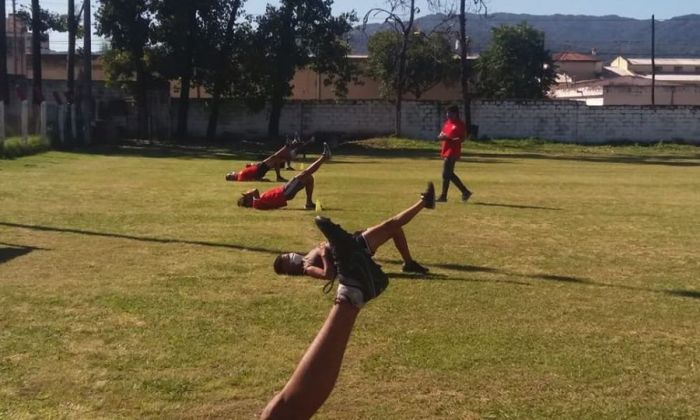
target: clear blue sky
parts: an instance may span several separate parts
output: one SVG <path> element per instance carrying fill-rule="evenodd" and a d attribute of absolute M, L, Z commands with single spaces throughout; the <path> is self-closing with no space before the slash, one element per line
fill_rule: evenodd
<path fill-rule="evenodd" d="M 524 13 L 540 15 L 561 14 L 572 14 L 597 16 L 610 15 L 616 15 L 640 19 L 649 19 L 653 13 L 657 19 L 667 19 L 677 16 L 692 14 L 700 14 L 700 0 L 528 0 L 485 0 L 490 13 L 504 12 L 513 13 Z M 386 3 L 382 0 L 334 0 L 334 13 L 340 13 L 354 9 L 360 18 L 370 9 L 374 7 L 385 7 Z M 260 14 L 264 12 L 266 4 L 278 4 L 278 0 L 247 0 L 244 6 L 247 12 L 253 14 Z M 61 13 L 66 13 L 67 5 L 67 0 L 40 0 L 42 7 Z M 50 38 L 51 42 L 51 48 L 55 50 L 67 50 L 67 36 L 63 34 L 52 34 Z M 428 7 L 426 0 L 417 0 L 416 3 L 421 10 L 420 16 L 432 13 Z M 29 6 L 31 0 L 17 0 L 18 9 L 21 5 Z M 7 13 L 11 12 L 12 0 L 5 0 Z M 100 40 L 94 39 L 93 44 L 96 49 L 102 45 Z M 93 11 L 99 6 L 97 0 L 91 0 Z M 76 0 L 77 5 L 83 0 Z"/>

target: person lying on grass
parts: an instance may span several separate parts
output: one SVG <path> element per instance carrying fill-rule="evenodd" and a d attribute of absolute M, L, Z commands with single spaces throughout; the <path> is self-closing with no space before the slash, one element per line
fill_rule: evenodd
<path fill-rule="evenodd" d="M 401 271 L 422 274 L 427 274 L 429 270 L 418 263 L 411 256 L 405 234 L 402 227 L 411 221 L 423 208 L 434 209 L 435 205 L 435 195 L 433 183 L 429 183 L 426 191 L 422 194 L 420 200 L 405 210 L 379 224 L 356 233 L 353 237 L 369 255 L 374 255 L 378 248 L 388 241 L 392 239 L 404 262 Z M 292 252 L 279 255 L 275 260 L 273 265 L 276 274 L 297 275 L 306 275 L 317 279 L 329 280 L 335 277 L 334 261 L 330 251 L 329 243 L 324 242 L 304 255 Z"/>
<path fill-rule="evenodd" d="M 276 174 L 276 181 L 286 182 L 287 180 L 281 176 L 280 170 L 285 164 L 293 159 L 301 148 L 315 141 L 313 137 L 308 142 L 304 143 L 299 142 L 288 144 L 284 146 L 266 159 L 260 162 L 247 164 L 244 169 L 227 173 L 225 177 L 226 181 L 237 181 L 241 182 L 250 181 L 255 181 L 263 179 L 266 174 L 270 169 L 274 169 Z"/>
<path fill-rule="evenodd" d="M 313 200 L 314 179 L 312 175 L 321 167 L 321 165 L 331 157 L 330 147 L 324 142 L 322 155 L 307 168 L 283 185 L 268 190 L 261 194 L 257 189 L 252 189 L 243 193 L 237 203 L 239 207 L 244 207 L 253 208 L 261 210 L 268 210 L 280 208 L 286 206 L 288 201 L 294 198 L 299 191 L 305 188 L 306 196 L 306 202 L 304 208 L 310 210 L 315 208 Z"/>

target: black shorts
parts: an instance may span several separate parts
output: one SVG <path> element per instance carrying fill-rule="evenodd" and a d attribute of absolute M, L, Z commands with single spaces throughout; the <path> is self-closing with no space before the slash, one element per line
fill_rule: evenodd
<path fill-rule="evenodd" d="M 363 250 L 369 255 L 372 256 L 373 254 L 366 240 L 362 234 L 365 231 L 361 231 L 353 234 L 353 238 L 355 241 L 360 247 Z"/>
<path fill-rule="evenodd" d="M 300 181 L 298 177 L 294 177 L 293 179 L 286 183 L 283 187 L 283 193 L 286 200 L 292 200 L 298 192 L 305 188 L 305 184 Z"/>
<path fill-rule="evenodd" d="M 257 169 L 256 176 L 258 179 L 262 179 L 266 174 L 269 170 L 270 168 L 265 162 L 261 162 L 257 164 Z"/>

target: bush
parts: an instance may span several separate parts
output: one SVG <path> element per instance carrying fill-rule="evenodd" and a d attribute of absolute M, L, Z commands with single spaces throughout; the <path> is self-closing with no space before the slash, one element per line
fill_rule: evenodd
<path fill-rule="evenodd" d="M 50 144 L 46 141 L 41 139 L 40 136 L 29 136 L 26 143 L 22 142 L 21 138 L 17 137 L 9 138 L 0 144 L 0 158 L 9 159 L 17 158 L 18 157 L 40 153 L 50 149 Z"/>

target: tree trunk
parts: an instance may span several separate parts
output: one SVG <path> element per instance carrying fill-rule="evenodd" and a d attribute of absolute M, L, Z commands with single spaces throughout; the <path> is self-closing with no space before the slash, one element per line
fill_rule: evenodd
<path fill-rule="evenodd" d="M 177 135 L 179 139 L 187 139 L 188 123 L 188 118 L 189 96 L 191 80 L 189 73 L 181 78 L 180 95 L 178 107 L 178 116 Z"/>
<path fill-rule="evenodd" d="M 399 66 L 396 84 L 395 125 L 395 136 L 402 136 L 401 121 L 401 111 L 402 105 L 405 74 L 406 56 L 410 41 L 415 15 L 415 0 L 411 0 L 410 5 L 409 20 L 407 26 L 403 28 L 403 40 L 399 58 Z"/>
<path fill-rule="evenodd" d="M 471 123 L 471 95 L 469 89 L 470 70 L 467 57 L 468 51 L 468 43 L 466 35 L 466 0 L 460 0 L 460 11 L 459 20 L 460 32 L 459 36 L 460 48 L 460 74 L 464 112 L 464 121 L 468 130 Z"/>
<path fill-rule="evenodd" d="M 269 121 L 268 128 L 268 136 L 272 139 L 277 139 L 279 136 L 279 125 L 281 116 L 281 112 L 284 102 L 284 98 L 279 94 L 274 94 L 271 100 L 271 108 Z"/>
<path fill-rule="evenodd" d="M 9 103 L 10 98 L 9 93 L 9 85 L 7 65 L 7 38 L 5 14 L 5 1 L 0 6 L 0 57 L 6 57 L 0 60 L 0 100 L 6 104 Z"/>
<path fill-rule="evenodd" d="M 207 140 L 211 141 L 215 140 L 218 122 L 221 96 L 224 86 L 224 80 L 226 68 L 226 61 L 232 50 L 232 45 L 233 31 L 237 14 L 242 0 L 234 0 L 232 4 L 231 9 L 224 36 L 224 44 L 220 51 L 217 64 L 217 69 L 216 80 L 212 94 L 211 109 L 207 129 Z"/>
<path fill-rule="evenodd" d="M 212 98 L 211 105 L 211 109 L 208 122 L 207 131 L 207 141 L 214 141 L 216 137 L 220 105 L 220 99 L 221 95 L 215 90 Z"/>
<path fill-rule="evenodd" d="M 148 128 L 148 97 L 146 75 L 144 70 L 141 67 L 136 74 L 136 87 L 135 98 L 137 110 L 137 115 L 138 137 L 142 139 L 149 137 Z"/>
<path fill-rule="evenodd" d="M 32 8 L 32 56 L 33 78 L 33 102 L 36 106 L 43 101 L 42 86 L 41 50 L 40 11 L 39 0 L 32 0 L 31 4 Z"/>
<path fill-rule="evenodd" d="M 68 103 L 74 103 L 75 79 L 75 47 L 77 26 L 77 22 L 75 14 L 75 4 L 74 0 L 68 0 L 68 41 L 67 64 L 67 92 L 66 94 Z"/>

